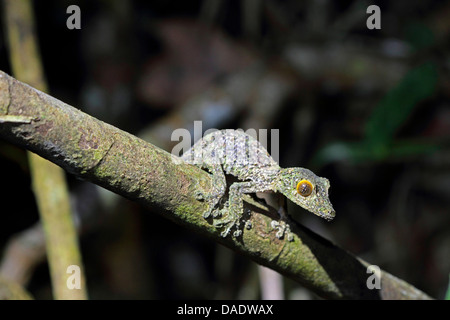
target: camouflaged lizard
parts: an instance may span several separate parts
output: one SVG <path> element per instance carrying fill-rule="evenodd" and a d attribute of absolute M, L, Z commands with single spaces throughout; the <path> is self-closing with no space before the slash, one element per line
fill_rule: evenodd
<path fill-rule="evenodd" d="M 254 138 L 240 130 L 225 129 L 208 134 L 200 140 L 190 149 L 183 154 L 181 158 L 187 162 L 208 170 L 212 175 L 213 180 L 211 193 L 207 195 L 199 195 L 209 203 L 209 209 L 202 215 L 207 220 L 211 215 L 216 218 L 221 216 L 221 211 L 217 208 L 226 191 L 227 183 L 225 174 L 233 176 L 240 181 L 231 184 L 227 203 L 228 211 L 228 218 L 216 225 L 220 227 L 225 224 L 230 225 L 220 234 L 225 238 L 235 225 L 238 229 L 232 234 L 238 237 L 241 233 L 239 226 L 243 213 L 243 199 L 247 199 L 244 194 L 270 191 L 281 193 L 296 204 L 313 213 L 327 220 L 332 220 L 336 214 L 328 197 L 328 190 L 330 186 L 329 180 L 317 176 L 311 171 L 305 168 L 281 168 L 278 164 L 269 154 L 262 144 Z M 282 238 L 285 232 L 286 226 L 280 227 L 279 222 L 273 221 L 272 227 L 279 230 L 276 237 Z"/>

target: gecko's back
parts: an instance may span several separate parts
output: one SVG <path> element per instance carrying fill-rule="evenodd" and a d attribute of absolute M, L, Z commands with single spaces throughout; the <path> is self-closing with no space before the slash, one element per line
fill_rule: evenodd
<path fill-rule="evenodd" d="M 226 129 L 227 130 L 216 131 L 209 134 L 204 137 L 199 141 L 189 150 L 182 155 L 182 159 L 188 162 L 205 167 L 220 164 L 226 174 L 232 175 L 241 180 L 252 180 L 260 170 L 279 170 L 280 168 L 276 161 L 271 157 L 264 146 L 256 139 L 240 130 L 236 130 Z"/>
<path fill-rule="evenodd" d="M 233 226 L 239 226 L 243 213 L 243 198 L 244 194 L 272 191 L 281 193 L 296 204 L 313 213 L 330 221 L 335 216 L 335 212 L 328 198 L 329 181 L 325 178 L 318 177 L 310 170 L 298 167 L 282 169 L 269 154 L 263 145 L 254 138 L 242 131 L 227 129 L 228 130 L 216 131 L 207 135 L 199 141 L 181 157 L 184 161 L 207 169 L 212 175 L 211 191 L 205 195 L 201 194 L 201 199 L 207 199 L 209 207 L 202 216 L 206 219 L 212 215 L 216 218 L 222 216 L 222 211 L 216 208 L 226 192 L 227 186 L 226 174 L 231 175 L 242 181 L 236 181 L 231 184 L 228 190 L 229 196 L 224 206 L 228 215 L 221 223 L 229 224 L 221 234 L 225 238 Z M 281 238 L 288 228 L 285 226 L 277 231 L 276 237 Z M 242 230 L 238 229 L 232 235 L 236 237 L 242 234 Z M 288 240 L 293 238 L 288 235 Z"/>

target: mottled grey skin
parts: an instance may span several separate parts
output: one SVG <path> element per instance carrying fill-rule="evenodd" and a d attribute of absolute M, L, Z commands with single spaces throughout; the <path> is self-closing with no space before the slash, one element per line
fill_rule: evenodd
<path fill-rule="evenodd" d="M 234 225 L 238 225 L 243 213 L 243 194 L 269 191 L 281 193 L 296 204 L 325 219 L 331 220 L 335 217 L 335 212 L 328 198 L 329 181 L 325 178 L 318 177 L 310 170 L 303 168 L 281 168 L 259 141 L 240 130 L 227 129 L 211 133 L 202 138 L 189 150 L 180 157 L 187 162 L 208 170 L 212 174 L 213 182 L 213 191 L 205 198 L 209 203 L 209 210 L 204 214 L 204 218 L 209 218 L 212 213 L 225 193 L 227 184 L 226 183 L 225 174 L 232 175 L 241 181 L 231 184 L 229 191 L 228 209 L 229 217 L 226 222 L 231 224 L 222 235 L 226 236 Z M 297 192 L 297 184 L 302 180 L 308 180 L 314 188 L 310 196 L 304 197 Z M 234 234 L 239 235 L 240 231 Z"/>

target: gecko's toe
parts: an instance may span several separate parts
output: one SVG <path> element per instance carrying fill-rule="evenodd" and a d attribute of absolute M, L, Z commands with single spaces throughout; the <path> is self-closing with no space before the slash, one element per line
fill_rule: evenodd
<path fill-rule="evenodd" d="M 292 232 L 288 232 L 287 235 L 287 239 L 289 242 L 293 242 L 294 240 L 294 236 Z"/>
<path fill-rule="evenodd" d="M 241 230 L 238 230 L 234 231 L 233 235 L 235 238 L 241 236 L 242 235 L 242 231 Z"/>
<path fill-rule="evenodd" d="M 277 235 L 275 236 L 279 239 L 282 239 L 284 235 L 284 230 L 278 230 L 275 235 Z"/>
<path fill-rule="evenodd" d="M 209 219 L 207 218 L 211 217 L 211 210 L 206 210 L 208 211 L 204 212 L 202 216 L 204 219 Z"/>
<path fill-rule="evenodd" d="M 220 210 L 214 210 L 212 214 L 212 215 L 214 219 L 219 218 L 222 216 L 222 211 Z"/>
<path fill-rule="evenodd" d="M 289 233 L 290 231 L 290 227 L 283 222 L 281 222 L 281 223 L 275 220 L 272 220 L 271 225 L 271 227 L 277 231 L 275 235 L 278 239 L 282 239 L 284 236 L 284 235 Z"/>
<path fill-rule="evenodd" d="M 222 236 L 220 237 L 226 238 L 229 233 L 230 233 L 231 227 L 231 226 L 227 228 L 223 231 L 222 231 L 220 235 Z"/>
<path fill-rule="evenodd" d="M 204 193 L 200 191 L 198 191 L 198 190 L 194 192 L 194 196 L 196 200 L 202 201 L 206 200 L 204 199 L 206 198 Z"/>

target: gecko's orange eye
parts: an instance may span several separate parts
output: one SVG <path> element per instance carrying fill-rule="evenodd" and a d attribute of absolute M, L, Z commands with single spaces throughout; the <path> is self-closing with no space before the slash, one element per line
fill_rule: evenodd
<path fill-rule="evenodd" d="M 312 184 L 307 180 L 301 180 L 297 185 L 296 189 L 299 194 L 304 197 L 311 195 L 313 188 Z"/>

